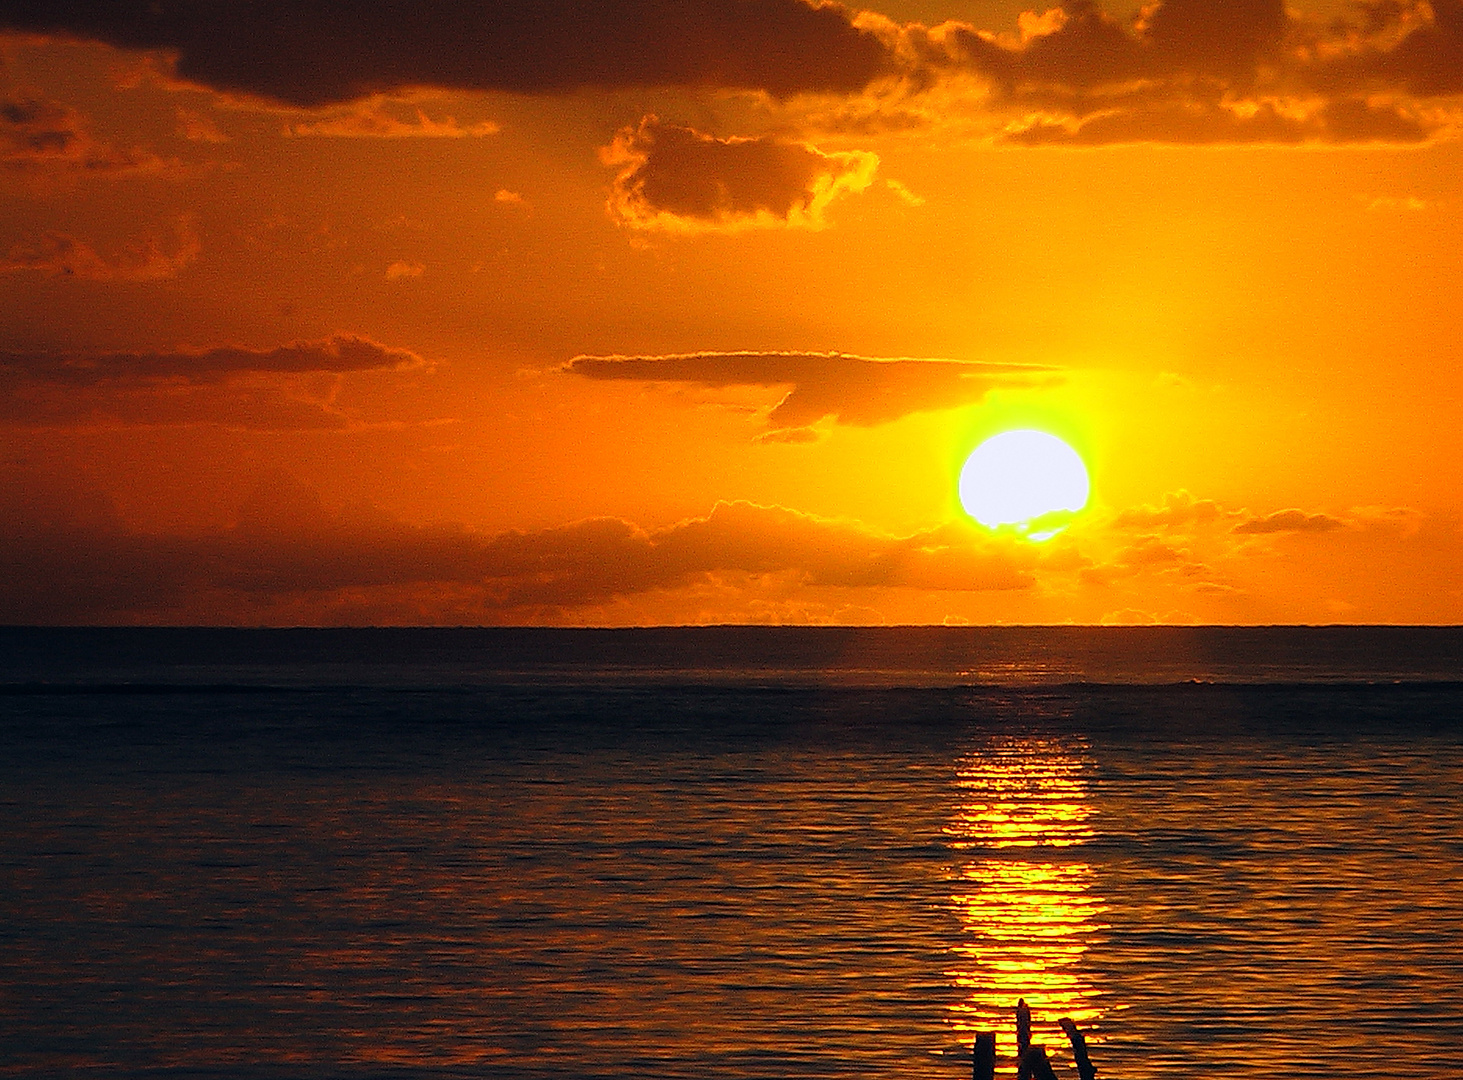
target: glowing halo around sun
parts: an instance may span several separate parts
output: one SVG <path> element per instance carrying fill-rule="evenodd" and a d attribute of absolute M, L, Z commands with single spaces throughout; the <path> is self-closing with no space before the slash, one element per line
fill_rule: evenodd
<path fill-rule="evenodd" d="M 979 523 L 991 529 L 1009 529 L 1031 540 L 1047 540 L 1064 529 L 1070 516 L 1086 506 L 1091 488 L 1087 468 L 1075 450 L 1060 438 L 1039 430 L 1019 429 L 1002 432 L 982 442 L 967 458 L 959 478 L 959 497 L 964 510 Z"/>

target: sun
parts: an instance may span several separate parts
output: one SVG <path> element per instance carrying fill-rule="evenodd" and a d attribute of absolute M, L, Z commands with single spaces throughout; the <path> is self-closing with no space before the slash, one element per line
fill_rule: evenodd
<path fill-rule="evenodd" d="M 964 510 L 979 523 L 991 529 L 1009 528 L 1030 540 L 1039 541 L 1052 537 L 1064 529 L 1071 515 L 1082 509 L 1088 501 L 1090 485 L 1087 469 L 1078 453 L 1060 438 L 1036 429 L 1007 430 L 982 442 L 967 458 L 959 478 L 959 497 Z"/>

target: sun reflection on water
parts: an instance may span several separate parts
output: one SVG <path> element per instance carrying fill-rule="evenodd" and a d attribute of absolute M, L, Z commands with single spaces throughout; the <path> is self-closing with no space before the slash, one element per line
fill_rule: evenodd
<path fill-rule="evenodd" d="M 953 898 L 964 929 L 964 938 L 956 948 L 959 964 L 950 974 L 966 995 L 953 1009 L 952 1024 L 966 1046 L 979 1031 L 995 1031 L 1001 1056 L 1011 1056 L 1015 1047 L 1014 1005 L 1023 997 L 1032 1010 L 1033 1041 L 1060 1053 L 1067 1042 L 1056 1021 L 1069 1016 L 1087 1031 L 1103 1016 L 1102 993 L 1081 960 L 1102 928 L 1103 903 L 1096 892 L 1093 866 L 1081 859 L 1081 845 L 1093 838 L 1086 777 L 1092 765 L 1085 744 L 1037 738 L 1013 738 L 990 744 L 961 761 L 958 774 L 960 801 L 948 830 L 964 857 Z"/>

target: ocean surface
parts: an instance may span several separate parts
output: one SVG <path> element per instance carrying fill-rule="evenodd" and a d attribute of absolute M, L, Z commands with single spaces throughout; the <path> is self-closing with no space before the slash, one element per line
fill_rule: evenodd
<path fill-rule="evenodd" d="M 968 1077 L 973 1034 L 994 1030 L 1003 1057 L 1014 1052 L 1014 1004 L 1024 996 L 1061 1075 L 1075 1076 L 1058 1017 L 1079 1022 L 1102 1078 L 1442 1078 L 1463 1074 L 1463 630 L 1452 628 L 1169 629 L 1013 628 L 839 629 L 709 628 L 641 631 L 0 629 L 0 1077 L 475 1077 L 631 1080 Z"/>

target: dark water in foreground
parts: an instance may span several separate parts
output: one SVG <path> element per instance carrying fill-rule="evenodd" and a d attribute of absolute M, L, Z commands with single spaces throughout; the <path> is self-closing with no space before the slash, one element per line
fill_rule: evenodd
<path fill-rule="evenodd" d="M 1103 1077 L 1444 1077 L 1463 1071 L 1463 630 L 964 630 L 872 631 L 0 631 L 0 1076 L 606 1077 L 618 1078 L 968 1077 L 971 1033 L 992 1028 L 1009 1054 L 1015 998 L 1033 1003 L 1038 1037 L 1071 1069 L 1056 1017 L 1078 1017 Z"/>

